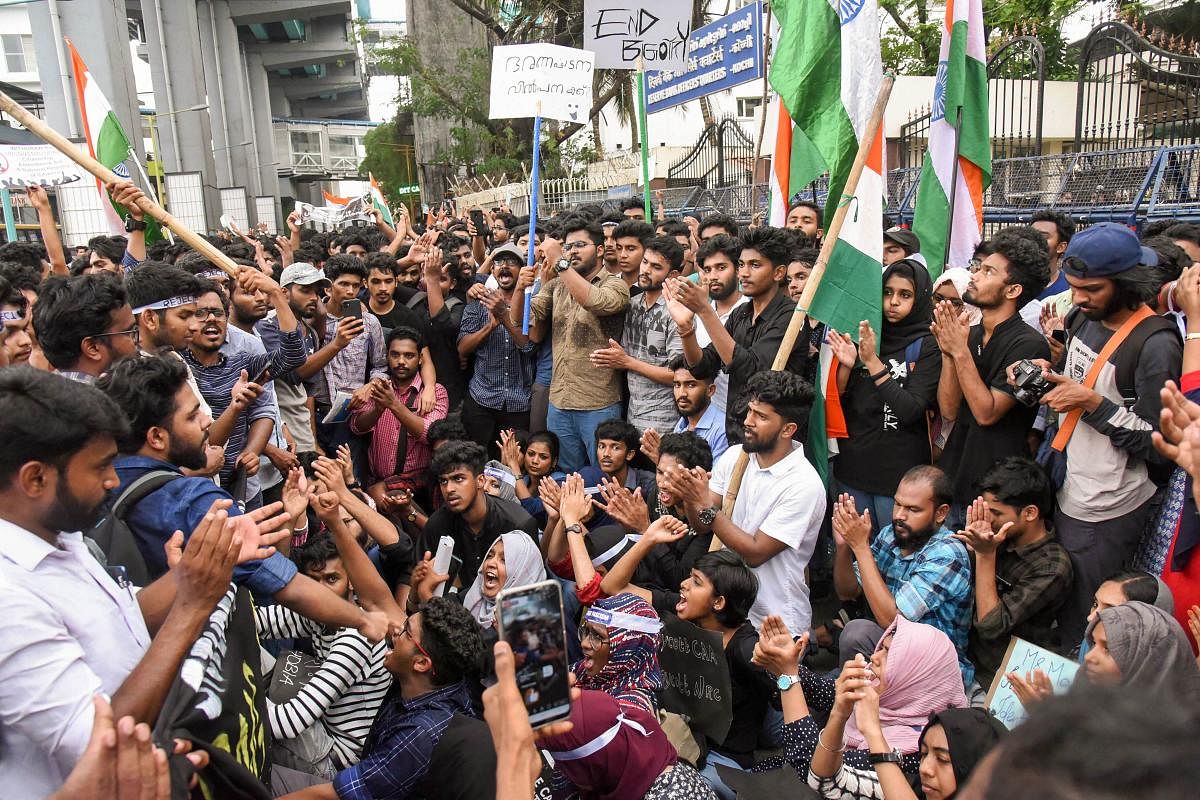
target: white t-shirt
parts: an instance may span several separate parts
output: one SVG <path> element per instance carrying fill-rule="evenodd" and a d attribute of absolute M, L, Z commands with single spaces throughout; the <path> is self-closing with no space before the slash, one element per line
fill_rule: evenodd
<path fill-rule="evenodd" d="M 719 371 L 715 381 L 716 389 L 711 403 L 724 412 L 727 406 L 729 374 L 723 369 Z M 704 324 L 696 320 L 696 337 L 699 347 L 704 348 L 712 341 Z M 750 300 L 747 296 L 741 295 L 738 301 L 724 313 L 717 311 L 719 318 L 722 324 L 726 323 L 733 309 Z M 716 310 L 716 301 L 710 301 L 710 305 Z"/>
<path fill-rule="evenodd" d="M 802 445 L 793 442 L 791 454 L 767 469 L 759 467 L 756 454 L 751 454 L 733 510 L 731 521 L 747 533 L 760 532 L 788 546 L 759 567 L 752 567 L 759 581 L 758 596 L 748 615 L 757 629 L 767 614 L 780 614 L 792 635 L 799 635 L 811 628 L 811 608 L 805 570 L 813 552 L 826 508 L 826 492 L 818 474 L 805 457 Z M 711 491 L 724 496 L 742 449 L 741 444 L 730 447 L 715 463 L 709 486 Z"/>

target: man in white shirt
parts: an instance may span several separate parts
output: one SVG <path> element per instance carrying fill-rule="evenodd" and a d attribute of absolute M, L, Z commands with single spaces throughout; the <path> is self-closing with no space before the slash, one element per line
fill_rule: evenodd
<path fill-rule="evenodd" d="M 0 371 L 0 505 L 0 605 L 5 611 L 5 630 L 0 655 L 0 727 L 5 739 L 0 765 L 0 785 L 5 796 L 33 800 L 46 797 L 59 787 L 86 749 L 94 720 L 93 694 L 109 695 L 115 719 L 127 716 L 152 727 L 184 658 L 227 589 L 235 563 L 248 551 L 256 559 L 271 551 L 258 549 L 265 540 L 254 523 L 227 524 L 225 512 L 215 506 L 181 553 L 182 535 L 177 534 L 167 546 L 170 574 L 137 592 L 118 565 L 101 566 L 79 532 L 95 525 L 118 478 L 113 466 L 117 439 L 128 433 L 125 415 L 97 388 L 22 366 Z"/>
<path fill-rule="evenodd" d="M 691 525 L 699 534 L 711 531 L 728 548 L 740 554 L 753 569 L 759 581 L 759 593 L 748 615 L 756 628 L 768 614 L 780 614 L 790 631 L 798 633 L 811 629 L 811 607 L 804 572 L 814 549 L 826 506 L 825 489 L 818 474 L 805 458 L 802 445 L 792 439 L 806 428 L 814 392 L 804 380 L 789 372 L 765 371 L 752 375 L 745 388 L 748 406 L 743 426 L 744 445 L 732 446 L 720 457 L 706 486 L 704 470 L 676 468 L 660 475 L 659 486 L 684 501 Z M 730 517 L 720 509 L 742 449 L 751 455 Z"/>
<path fill-rule="evenodd" d="M 740 292 L 737 274 L 739 260 L 742 247 L 740 241 L 733 237 L 721 234 L 711 237 L 702 244 L 695 256 L 700 285 L 707 290 L 711 304 L 721 323 L 725 324 L 734 308 L 749 300 Z M 722 369 L 715 378 L 716 389 L 711 402 L 723 413 L 727 407 L 729 374 Z M 696 325 L 696 341 L 701 349 L 712 342 L 704 325 Z"/>

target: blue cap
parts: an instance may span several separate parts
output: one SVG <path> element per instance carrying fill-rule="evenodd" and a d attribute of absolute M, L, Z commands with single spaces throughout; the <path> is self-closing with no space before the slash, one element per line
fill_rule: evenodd
<path fill-rule="evenodd" d="M 1069 274 L 1078 278 L 1106 278 L 1123 273 L 1140 265 L 1157 266 L 1159 262 L 1158 256 L 1152 249 L 1142 246 L 1136 234 L 1126 226 L 1115 222 L 1105 222 L 1092 225 L 1076 234 L 1071 240 L 1063 257 L 1063 269 Z"/>

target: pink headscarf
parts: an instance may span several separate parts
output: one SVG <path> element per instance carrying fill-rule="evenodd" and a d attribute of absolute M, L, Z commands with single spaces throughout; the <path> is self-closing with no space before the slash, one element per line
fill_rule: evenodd
<path fill-rule="evenodd" d="M 953 267 L 945 270 L 933 283 L 933 291 L 936 292 L 937 288 L 947 282 L 951 282 L 955 287 L 960 298 L 964 296 L 967 285 L 971 277 L 971 272 L 962 267 Z M 969 312 L 969 325 L 975 325 L 980 323 L 982 316 L 981 310 L 976 306 L 964 302 L 963 309 Z"/>
<path fill-rule="evenodd" d="M 885 689 L 879 699 L 881 724 L 887 743 L 905 753 L 917 752 L 921 733 L 932 714 L 953 707 L 966 707 L 967 703 L 957 653 L 953 644 L 945 633 L 929 625 L 909 621 L 898 613 L 881 640 L 893 633 L 885 669 Z M 845 745 L 851 749 L 864 749 L 865 741 L 852 715 L 846 724 Z"/>

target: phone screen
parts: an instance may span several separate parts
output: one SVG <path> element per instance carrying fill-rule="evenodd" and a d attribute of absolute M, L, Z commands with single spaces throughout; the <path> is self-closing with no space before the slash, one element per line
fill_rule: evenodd
<path fill-rule="evenodd" d="M 551 580 L 500 593 L 499 599 L 499 628 L 501 637 L 510 644 L 514 655 L 517 684 L 533 726 L 570 716 L 570 706 L 567 656 L 560 584 Z"/>
<path fill-rule="evenodd" d="M 344 316 L 348 316 L 362 320 L 362 312 L 361 301 L 357 299 L 344 300 L 342 304 Z"/>
<path fill-rule="evenodd" d="M 469 212 L 473 223 L 479 236 L 486 236 L 490 233 L 490 229 L 486 224 L 484 216 L 482 211 L 478 209 L 474 209 Z"/>

